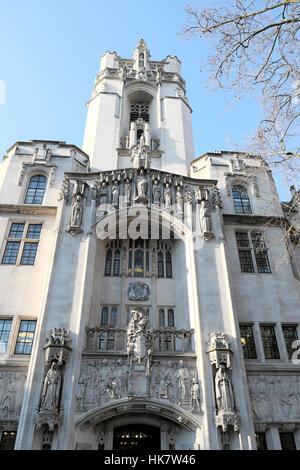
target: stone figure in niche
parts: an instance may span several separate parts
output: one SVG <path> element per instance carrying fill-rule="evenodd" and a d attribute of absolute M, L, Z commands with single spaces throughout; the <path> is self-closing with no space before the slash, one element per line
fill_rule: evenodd
<path fill-rule="evenodd" d="M 135 300 L 144 301 L 149 299 L 150 291 L 149 286 L 146 284 L 142 282 L 138 281 L 139 282 L 132 282 L 129 284 L 128 291 L 128 296 L 129 300 Z"/>
<path fill-rule="evenodd" d="M 164 198 L 165 208 L 170 208 L 172 203 L 171 190 L 170 184 L 168 183 L 166 183 L 164 194 Z"/>
<path fill-rule="evenodd" d="M 159 204 L 160 202 L 161 192 L 159 183 L 157 179 L 155 179 L 153 183 L 153 189 L 152 187 L 153 195 L 153 203 L 155 204 Z"/>
<path fill-rule="evenodd" d="M 184 206 L 184 201 L 181 187 L 179 186 L 177 186 L 176 191 L 176 204 L 177 214 L 183 214 Z"/>
<path fill-rule="evenodd" d="M 126 180 L 124 186 L 124 204 L 128 206 L 131 202 L 131 184 L 129 178 L 126 178 Z"/>
<path fill-rule="evenodd" d="M 131 318 L 127 330 L 127 351 L 129 358 L 129 362 L 136 361 L 140 364 L 144 358 L 148 361 L 148 353 L 151 349 L 152 343 L 152 329 L 149 322 L 147 313 L 141 308 L 135 307 L 131 309 Z"/>
<path fill-rule="evenodd" d="M 202 199 L 200 203 L 200 217 L 202 233 L 208 233 L 212 231 L 211 218 L 210 211 L 208 205 L 208 201 Z"/>
<path fill-rule="evenodd" d="M 193 381 L 191 392 L 191 399 L 192 411 L 196 411 L 196 412 L 201 410 L 200 405 L 200 386 L 196 378 L 194 378 Z"/>
<path fill-rule="evenodd" d="M 234 402 L 234 397 L 232 385 L 225 366 L 224 364 L 221 364 L 216 373 L 215 381 L 216 399 L 218 411 L 226 411 L 235 409 Z"/>
<path fill-rule="evenodd" d="M 42 393 L 41 402 L 41 410 L 58 411 L 59 398 L 61 385 L 61 374 L 57 363 L 53 362 L 45 377 Z"/>
<path fill-rule="evenodd" d="M 118 207 L 119 203 L 119 187 L 118 182 L 119 181 L 115 180 L 112 187 L 112 204 L 114 207 Z"/>
<path fill-rule="evenodd" d="M 132 159 L 134 166 L 134 168 L 149 168 L 150 166 L 150 155 L 149 148 L 145 145 L 145 141 L 144 134 L 142 134 L 140 138 L 140 140 L 139 144 L 134 147 L 132 151 L 131 161 Z"/>
<path fill-rule="evenodd" d="M 83 211 L 82 196 L 79 194 L 77 194 L 74 202 L 72 208 L 70 226 L 73 227 L 80 227 L 82 222 Z"/>
<path fill-rule="evenodd" d="M 137 178 L 137 193 L 136 202 L 146 202 L 148 201 L 147 194 L 147 188 L 148 184 L 147 179 L 145 173 L 143 169 L 141 169 L 138 177 Z"/>
<path fill-rule="evenodd" d="M 159 67 L 157 67 L 156 74 L 156 83 L 157 85 L 161 83 L 162 77 L 162 69 Z"/>
<path fill-rule="evenodd" d="M 126 82 L 127 76 L 127 69 L 126 64 L 124 64 L 121 69 L 121 78 L 124 83 Z"/>
<path fill-rule="evenodd" d="M 107 185 L 105 181 L 104 180 L 101 184 L 100 188 L 99 197 L 99 203 L 101 207 L 102 210 L 106 210 L 106 205 L 108 201 L 108 190 Z"/>

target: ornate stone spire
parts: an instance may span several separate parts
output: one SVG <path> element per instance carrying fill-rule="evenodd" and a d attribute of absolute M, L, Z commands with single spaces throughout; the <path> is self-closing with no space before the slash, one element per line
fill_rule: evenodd
<path fill-rule="evenodd" d="M 134 62 L 133 69 L 137 71 L 138 72 L 142 72 L 149 69 L 149 66 L 148 61 L 150 57 L 150 53 L 148 49 L 147 50 L 147 45 L 143 39 L 140 39 L 138 43 L 136 48 L 133 53 Z"/>

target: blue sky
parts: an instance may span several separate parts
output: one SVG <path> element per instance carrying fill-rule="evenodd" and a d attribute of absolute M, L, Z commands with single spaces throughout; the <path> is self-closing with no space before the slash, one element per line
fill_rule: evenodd
<path fill-rule="evenodd" d="M 101 55 L 107 50 L 115 51 L 122 57 L 130 58 L 139 38 L 144 38 L 150 50 L 152 60 L 161 60 L 168 55 L 177 55 L 182 64 L 182 74 L 187 86 L 187 95 L 193 111 L 192 117 L 196 157 L 208 151 L 242 149 L 245 136 L 253 132 L 260 116 L 257 102 L 249 97 L 228 107 L 221 91 L 211 92 L 206 86 L 207 77 L 201 71 L 201 62 L 206 56 L 208 44 L 197 39 L 187 41 L 178 35 L 187 18 L 183 9 L 187 2 L 182 0 L 115 0 L 111 2 L 100 0 L 3 0 L 1 6 L 0 29 L 0 82 L 5 84 L 5 104 L 0 104 L 0 158 L 15 141 L 35 139 L 61 140 L 82 147 L 87 108 L 84 104 L 89 100 L 93 87 L 93 81 L 99 69 Z M 284 190 L 279 192 L 282 198 L 288 197 Z"/>

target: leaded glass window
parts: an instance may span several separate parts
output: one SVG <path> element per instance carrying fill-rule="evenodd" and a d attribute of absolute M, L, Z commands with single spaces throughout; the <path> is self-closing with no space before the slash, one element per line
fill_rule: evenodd
<path fill-rule="evenodd" d="M 104 307 L 102 308 L 101 319 L 101 325 L 103 325 L 103 326 L 108 324 L 108 307 Z"/>
<path fill-rule="evenodd" d="M 248 214 L 252 213 L 252 212 L 248 195 L 247 190 L 246 188 L 240 185 L 237 185 L 232 187 L 232 191 L 235 209 L 236 213 L 241 214 Z"/>
<path fill-rule="evenodd" d="M 293 348 L 293 343 L 299 339 L 298 336 L 297 329 L 295 325 L 283 325 L 282 328 L 288 356 L 290 360 L 292 358 L 292 354 L 296 351 L 299 346 L 299 344 L 298 343 L 294 344 Z"/>
<path fill-rule="evenodd" d="M 252 326 L 250 325 L 240 325 L 240 331 L 242 346 L 244 357 L 246 359 L 256 359 L 257 357 L 254 339 Z"/>
<path fill-rule="evenodd" d="M 4 354 L 6 351 L 7 345 L 11 327 L 12 321 L 11 319 L 0 319 L 0 354 Z"/>
<path fill-rule="evenodd" d="M 273 325 L 262 325 L 260 326 L 265 358 L 268 359 L 280 359 L 279 351 L 278 349 L 275 331 L 275 329 Z"/>
<path fill-rule="evenodd" d="M 45 191 L 47 179 L 44 175 L 35 175 L 30 178 L 30 180 L 25 199 L 25 204 L 42 204 L 43 199 Z"/>
<path fill-rule="evenodd" d="M 35 334 L 36 324 L 36 320 L 21 320 L 17 340 L 15 350 L 15 354 L 19 354 L 30 355 L 31 353 L 33 343 Z"/>
<path fill-rule="evenodd" d="M 38 241 L 40 237 L 41 233 L 42 224 L 36 224 L 25 222 L 20 223 L 12 223 L 10 229 L 5 248 L 2 260 L 2 264 L 11 264 L 34 265 L 38 246 Z"/>

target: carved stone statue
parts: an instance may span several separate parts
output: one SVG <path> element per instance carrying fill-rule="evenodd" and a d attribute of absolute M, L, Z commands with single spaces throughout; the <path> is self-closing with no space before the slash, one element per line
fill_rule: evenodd
<path fill-rule="evenodd" d="M 215 384 L 217 407 L 218 411 L 227 411 L 229 410 L 234 411 L 235 407 L 234 402 L 234 395 L 232 386 L 231 381 L 228 375 L 226 367 L 224 364 L 221 364 L 216 374 L 215 380 Z"/>
<path fill-rule="evenodd" d="M 176 191 L 176 211 L 178 215 L 183 214 L 184 208 L 184 201 L 181 187 L 179 186 L 177 186 Z"/>
<path fill-rule="evenodd" d="M 202 199 L 200 203 L 200 207 L 199 211 L 200 217 L 201 230 L 204 237 L 204 239 L 208 240 L 214 237 L 212 231 L 211 216 L 210 211 L 208 205 L 208 201 Z"/>
<path fill-rule="evenodd" d="M 146 202 L 148 201 L 147 194 L 147 189 L 148 185 L 147 178 L 143 169 L 141 169 L 137 178 L 137 196 L 135 199 L 136 202 Z"/>
<path fill-rule="evenodd" d="M 131 161 L 132 159 L 133 163 L 134 168 L 150 168 L 150 152 L 149 147 L 145 145 L 144 135 L 142 134 L 140 138 L 140 140 L 139 144 L 135 146 L 132 150 Z"/>
<path fill-rule="evenodd" d="M 165 187 L 164 194 L 164 198 L 165 208 L 170 208 L 172 204 L 172 200 L 170 184 L 168 183 L 167 182 Z"/>
<path fill-rule="evenodd" d="M 106 205 L 108 201 L 108 192 L 107 185 L 105 181 L 104 180 L 101 184 L 100 189 L 99 196 L 99 202 L 102 209 L 104 210 L 106 209 Z"/>
<path fill-rule="evenodd" d="M 119 187 L 117 179 L 116 181 L 114 181 L 112 188 L 112 204 L 114 207 L 118 207 L 119 205 Z"/>
<path fill-rule="evenodd" d="M 141 308 L 133 307 L 131 311 L 131 318 L 127 330 L 127 351 L 129 358 L 130 362 L 136 362 L 141 363 L 144 358 L 148 359 L 148 352 L 151 348 L 152 344 L 152 329 L 149 322 L 147 313 Z"/>
<path fill-rule="evenodd" d="M 41 402 L 41 410 L 58 411 L 60 389 L 61 387 L 61 374 L 57 363 L 53 362 L 45 377 L 44 382 L 42 393 Z"/>
<path fill-rule="evenodd" d="M 200 386 L 196 378 L 194 378 L 193 381 L 191 392 L 191 405 L 192 411 L 196 411 L 196 412 L 201 410 L 200 403 Z"/>
<path fill-rule="evenodd" d="M 159 204 L 160 202 L 161 192 L 159 183 L 157 179 L 155 179 L 153 183 L 152 191 L 153 193 L 153 203 L 155 204 Z"/>
<path fill-rule="evenodd" d="M 124 204 L 126 205 L 130 205 L 131 201 L 131 184 L 129 178 L 126 178 L 126 180 L 124 186 Z"/>
<path fill-rule="evenodd" d="M 83 211 L 82 196 L 78 193 L 73 204 L 71 214 L 70 226 L 73 227 L 81 227 L 82 221 Z"/>

